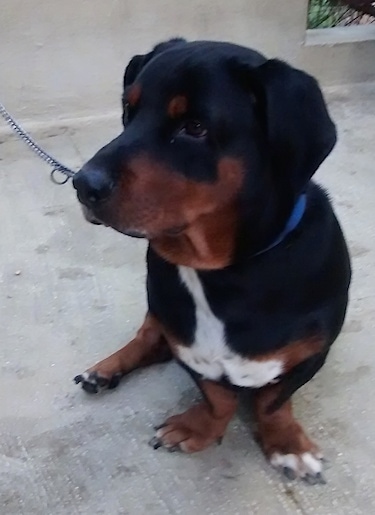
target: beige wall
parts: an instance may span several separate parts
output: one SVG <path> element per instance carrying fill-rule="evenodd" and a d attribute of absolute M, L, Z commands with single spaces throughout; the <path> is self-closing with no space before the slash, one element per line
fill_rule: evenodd
<path fill-rule="evenodd" d="M 123 70 L 126 63 L 133 54 L 147 51 L 156 42 L 172 36 L 181 35 L 188 38 L 223 39 L 255 47 L 271 56 L 279 56 L 317 74 L 324 84 L 375 79 L 375 41 L 348 45 L 304 46 L 307 0 L 103 0 L 1 0 L 0 23 L 0 100 L 21 119 L 33 119 L 55 121 L 62 118 L 110 113 L 118 108 Z"/>

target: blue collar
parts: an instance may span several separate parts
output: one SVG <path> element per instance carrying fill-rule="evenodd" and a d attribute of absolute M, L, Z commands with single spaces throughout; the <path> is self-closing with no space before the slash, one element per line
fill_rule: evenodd
<path fill-rule="evenodd" d="M 276 246 L 284 240 L 288 234 L 292 232 L 296 228 L 300 222 L 305 212 L 306 206 L 306 194 L 301 194 L 298 199 L 288 220 L 283 230 L 273 242 L 268 246 L 255 254 L 254 256 L 260 255 L 268 251 Z"/>

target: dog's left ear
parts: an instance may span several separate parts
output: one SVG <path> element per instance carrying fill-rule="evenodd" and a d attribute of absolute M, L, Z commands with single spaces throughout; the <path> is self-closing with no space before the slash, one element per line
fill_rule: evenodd
<path fill-rule="evenodd" d="M 123 82 L 123 86 L 124 88 L 132 84 L 143 67 L 146 59 L 146 55 L 136 55 L 132 57 L 125 70 Z"/>
<path fill-rule="evenodd" d="M 255 97 L 256 108 L 267 133 L 272 168 L 282 181 L 289 181 L 295 194 L 299 194 L 304 188 L 309 180 L 334 147 L 336 140 L 336 133 L 335 126 L 330 117 L 320 88 L 316 80 L 305 72 L 298 70 L 279 60 L 269 60 L 257 68 L 249 67 L 246 63 L 231 61 L 231 68 L 242 83 Z"/>
<path fill-rule="evenodd" d="M 183 44 L 187 42 L 182 38 L 174 38 L 169 40 L 162 42 L 156 45 L 149 53 L 142 55 L 141 54 L 133 56 L 130 61 L 125 70 L 124 78 L 123 83 L 124 88 L 132 84 L 140 72 L 148 62 L 161 53 L 174 47 Z"/>

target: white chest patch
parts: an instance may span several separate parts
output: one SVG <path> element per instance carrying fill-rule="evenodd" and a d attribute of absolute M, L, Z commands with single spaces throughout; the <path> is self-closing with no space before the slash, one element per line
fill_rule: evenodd
<path fill-rule="evenodd" d="M 195 305 L 196 327 L 193 344 L 189 347 L 179 346 L 178 351 L 179 357 L 187 366 L 208 379 L 218 380 L 225 376 L 233 385 L 247 387 L 260 387 L 274 381 L 283 372 L 283 364 L 281 360 L 256 361 L 244 358 L 236 354 L 226 345 L 225 328 L 223 322 L 214 315 L 206 299 L 201 282 L 195 270 L 184 266 L 178 266 L 180 278 L 192 297 Z"/>

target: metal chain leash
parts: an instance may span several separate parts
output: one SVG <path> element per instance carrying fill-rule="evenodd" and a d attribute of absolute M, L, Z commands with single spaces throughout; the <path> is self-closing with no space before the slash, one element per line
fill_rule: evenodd
<path fill-rule="evenodd" d="M 45 151 L 31 138 L 27 132 L 25 132 L 0 102 L 0 114 L 11 128 L 29 147 L 32 151 L 53 168 L 53 169 L 50 175 L 52 181 L 56 184 L 62 185 L 75 175 L 75 172 L 65 166 L 58 161 Z M 60 180 L 55 177 L 57 172 L 66 176 L 64 179 Z"/>

